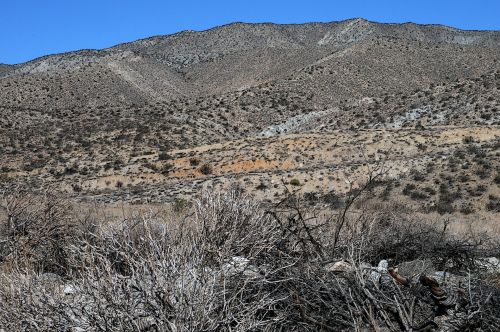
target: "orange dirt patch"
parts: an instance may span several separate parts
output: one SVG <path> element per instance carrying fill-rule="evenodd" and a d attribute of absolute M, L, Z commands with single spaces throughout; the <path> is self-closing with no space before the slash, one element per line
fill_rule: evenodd
<path fill-rule="evenodd" d="M 260 159 L 256 159 L 255 161 L 251 160 L 240 161 L 236 161 L 233 163 L 222 167 L 218 170 L 216 170 L 216 173 L 235 173 L 253 171 L 258 170 L 275 169 L 278 165 L 277 161 L 268 161 Z"/>

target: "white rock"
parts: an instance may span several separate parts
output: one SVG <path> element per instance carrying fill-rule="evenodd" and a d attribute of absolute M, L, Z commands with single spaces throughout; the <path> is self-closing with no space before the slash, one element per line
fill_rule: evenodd
<path fill-rule="evenodd" d="M 388 264 L 389 265 L 387 260 L 381 260 L 378 265 L 377 270 L 380 272 L 387 272 L 388 268 Z"/>
<path fill-rule="evenodd" d="M 349 272 L 353 270 L 351 264 L 346 261 L 337 261 L 339 262 L 329 263 L 324 266 L 324 267 L 326 271 L 336 273 Z"/>
<path fill-rule="evenodd" d="M 500 261 L 498 258 L 494 257 L 489 257 L 485 258 L 477 259 L 476 262 L 477 265 L 485 269 L 489 272 L 495 272 L 500 273 Z"/>
<path fill-rule="evenodd" d="M 369 280 L 376 284 L 379 284 L 382 276 L 383 275 L 388 273 L 388 267 L 389 265 L 387 260 L 381 260 L 376 268 L 371 268 L 372 271 L 370 272 L 369 276 Z"/>
<path fill-rule="evenodd" d="M 64 294 L 68 295 L 73 294 L 77 292 L 77 288 L 74 285 L 68 284 L 64 286 L 64 291 L 63 289 Z"/>
<path fill-rule="evenodd" d="M 495 257 L 489 257 L 485 259 L 487 262 L 493 266 L 497 267 L 500 266 L 500 259 L 499 259 Z"/>

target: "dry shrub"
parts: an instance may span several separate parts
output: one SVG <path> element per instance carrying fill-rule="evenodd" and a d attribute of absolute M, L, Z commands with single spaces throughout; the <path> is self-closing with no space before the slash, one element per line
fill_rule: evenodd
<path fill-rule="evenodd" d="M 0 273 L 0 327 L 9 331 L 25 330 L 122 331 L 278 331 L 403 330 L 415 330 L 420 326 L 432 327 L 437 322 L 432 317 L 436 305 L 410 287 L 401 287 L 387 274 L 372 268 L 363 262 L 377 262 L 380 258 L 391 259 L 396 263 L 412 259 L 431 259 L 437 265 L 443 257 L 459 270 L 464 265 L 472 272 L 467 276 L 469 305 L 442 317 L 453 317 L 462 330 L 480 329 L 493 332 L 499 324 L 498 313 L 499 289 L 483 282 L 471 261 L 486 249 L 472 238 L 451 237 L 446 227 L 425 224 L 411 218 L 383 213 L 367 215 L 345 211 L 322 218 L 314 210 L 304 211 L 301 197 L 290 197 L 274 209 L 265 211 L 258 203 L 235 190 L 224 194 L 204 194 L 185 215 L 185 219 L 169 221 L 152 214 L 114 223 L 103 224 L 87 219 L 76 227 L 63 228 L 57 227 L 60 251 L 46 245 L 35 245 L 31 251 L 9 249 L 17 261 L 32 257 L 25 252 L 41 252 L 59 258 L 59 252 L 64 253 L 62 261 L 48 256 L 42 266 L 53 266 L 49 262 L 57 261 L 65 269 L 55 270 L 60 276 L 42 272 L 53 271 L 32 263 Z M 73 225 L 74 221 L 66 219 L 65 214 L 52 214 L 60 217 L 49 219 L 42 211 L 30 212 L 32 230 L 2 234 L 5 239 L 15 238 L 11 234 L 27 237 L 29 244 L 39 226 L 48 224 L 37 220 L 51 220 L 56 225 Z M 351 268 L 341 273 L 335 273 L 326 267 L 343 258 Z M 9 240 L 8 248 L 17 248 L 17 242 Z M 48 239 L 52 239 L 52 232 L 41 233 Z M 450 325 L 451 319 L 441 323 Z"/>
<path fill-rule="evenodd" d="M 195 204 L 195 224 L 202 239 L 202 245 L 207 264 L 221 264 L 226 259 L 236 256 L 243 256 L 251 260 L 266 260 L 265 254 L 273 249 L 276 244 L 280 239 L 281 234 L 279 229 L 270 216 L 265 213 L 257 202 L 248 199 L 237 190 L 233 190 L 224 195 L 219 194 L 211 195 L 207 193 Z"/>
<path fill-rule="evenodd" d="M 76 235 L 75 222 L 70 212 L 72 207 L 66 201 L 50 194 L 42 196 L 36 196 L 20 192 L 14 195 L 5 196 L 2 201 L 2 205 L 6 212 L 6 219 L 0 225 L 0 261 L 3 267 L 17 268 L 25 270 L 32 270 L 38 273 L 44 273 L 49 272 L 64 275 L 68 271 L 66 245 L 72 242 Z"/>
<path fill-rule="evenodd" d="M 346 230 L 350 234 L 344 234 L 345 244 L 356 243 L 362 252 L 360 253 L 362 260 L 375 264 L 382 259 L 392 259 L 392 264 L 396 264 L 417 259 L 430 259 L 438 270 L 443 270 L 451 265 L 455 271 L 473 267 L 475 258 L 485 253 L 479 249 L 490 242 L 485 234 L 467 234 L 455 235 L 448 232 L 448 221 L 431 223 L 416 219 L 410 215 L 386 213 L 380 213 L 375 216 L 363 216 L 357 219 L 355 229 Z"/>

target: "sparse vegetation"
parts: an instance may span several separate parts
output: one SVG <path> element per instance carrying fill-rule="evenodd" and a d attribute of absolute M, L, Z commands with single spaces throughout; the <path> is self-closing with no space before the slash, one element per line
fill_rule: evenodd
<path fill-rule="evenodd" d="M 211 165 L 206 164 L 202 165 L 199 169 L 202 174 L 207 175 L 211 174 L 213 171 L 212 167 L 210 166 Z"/>

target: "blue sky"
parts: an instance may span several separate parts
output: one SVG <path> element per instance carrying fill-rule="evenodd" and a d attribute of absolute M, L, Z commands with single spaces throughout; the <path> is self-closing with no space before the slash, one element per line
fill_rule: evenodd
<path fill-rule="evenodd" d="M 500 0 L 441 0 L 385 0 L 361 1 L 309 0 L 305 1 L 285 0 L 219 0 L 210 1 L 180 0 L 174 1 L 144 0 L 2 0 L 0 6 L 0 63 L 19 63 L 44 55 L 86 48 L 104 48 L 120 43 L 159 34 L 168 34 L 187 29 L 201 30 L 236 21 L 252 22 L 299 23 L 314 21 L 334 21 L 357 17 L 361 17 L 378 22 L 396 22 L 439 23 L 465 29 L 487 29 L 500 30 Z"/>

